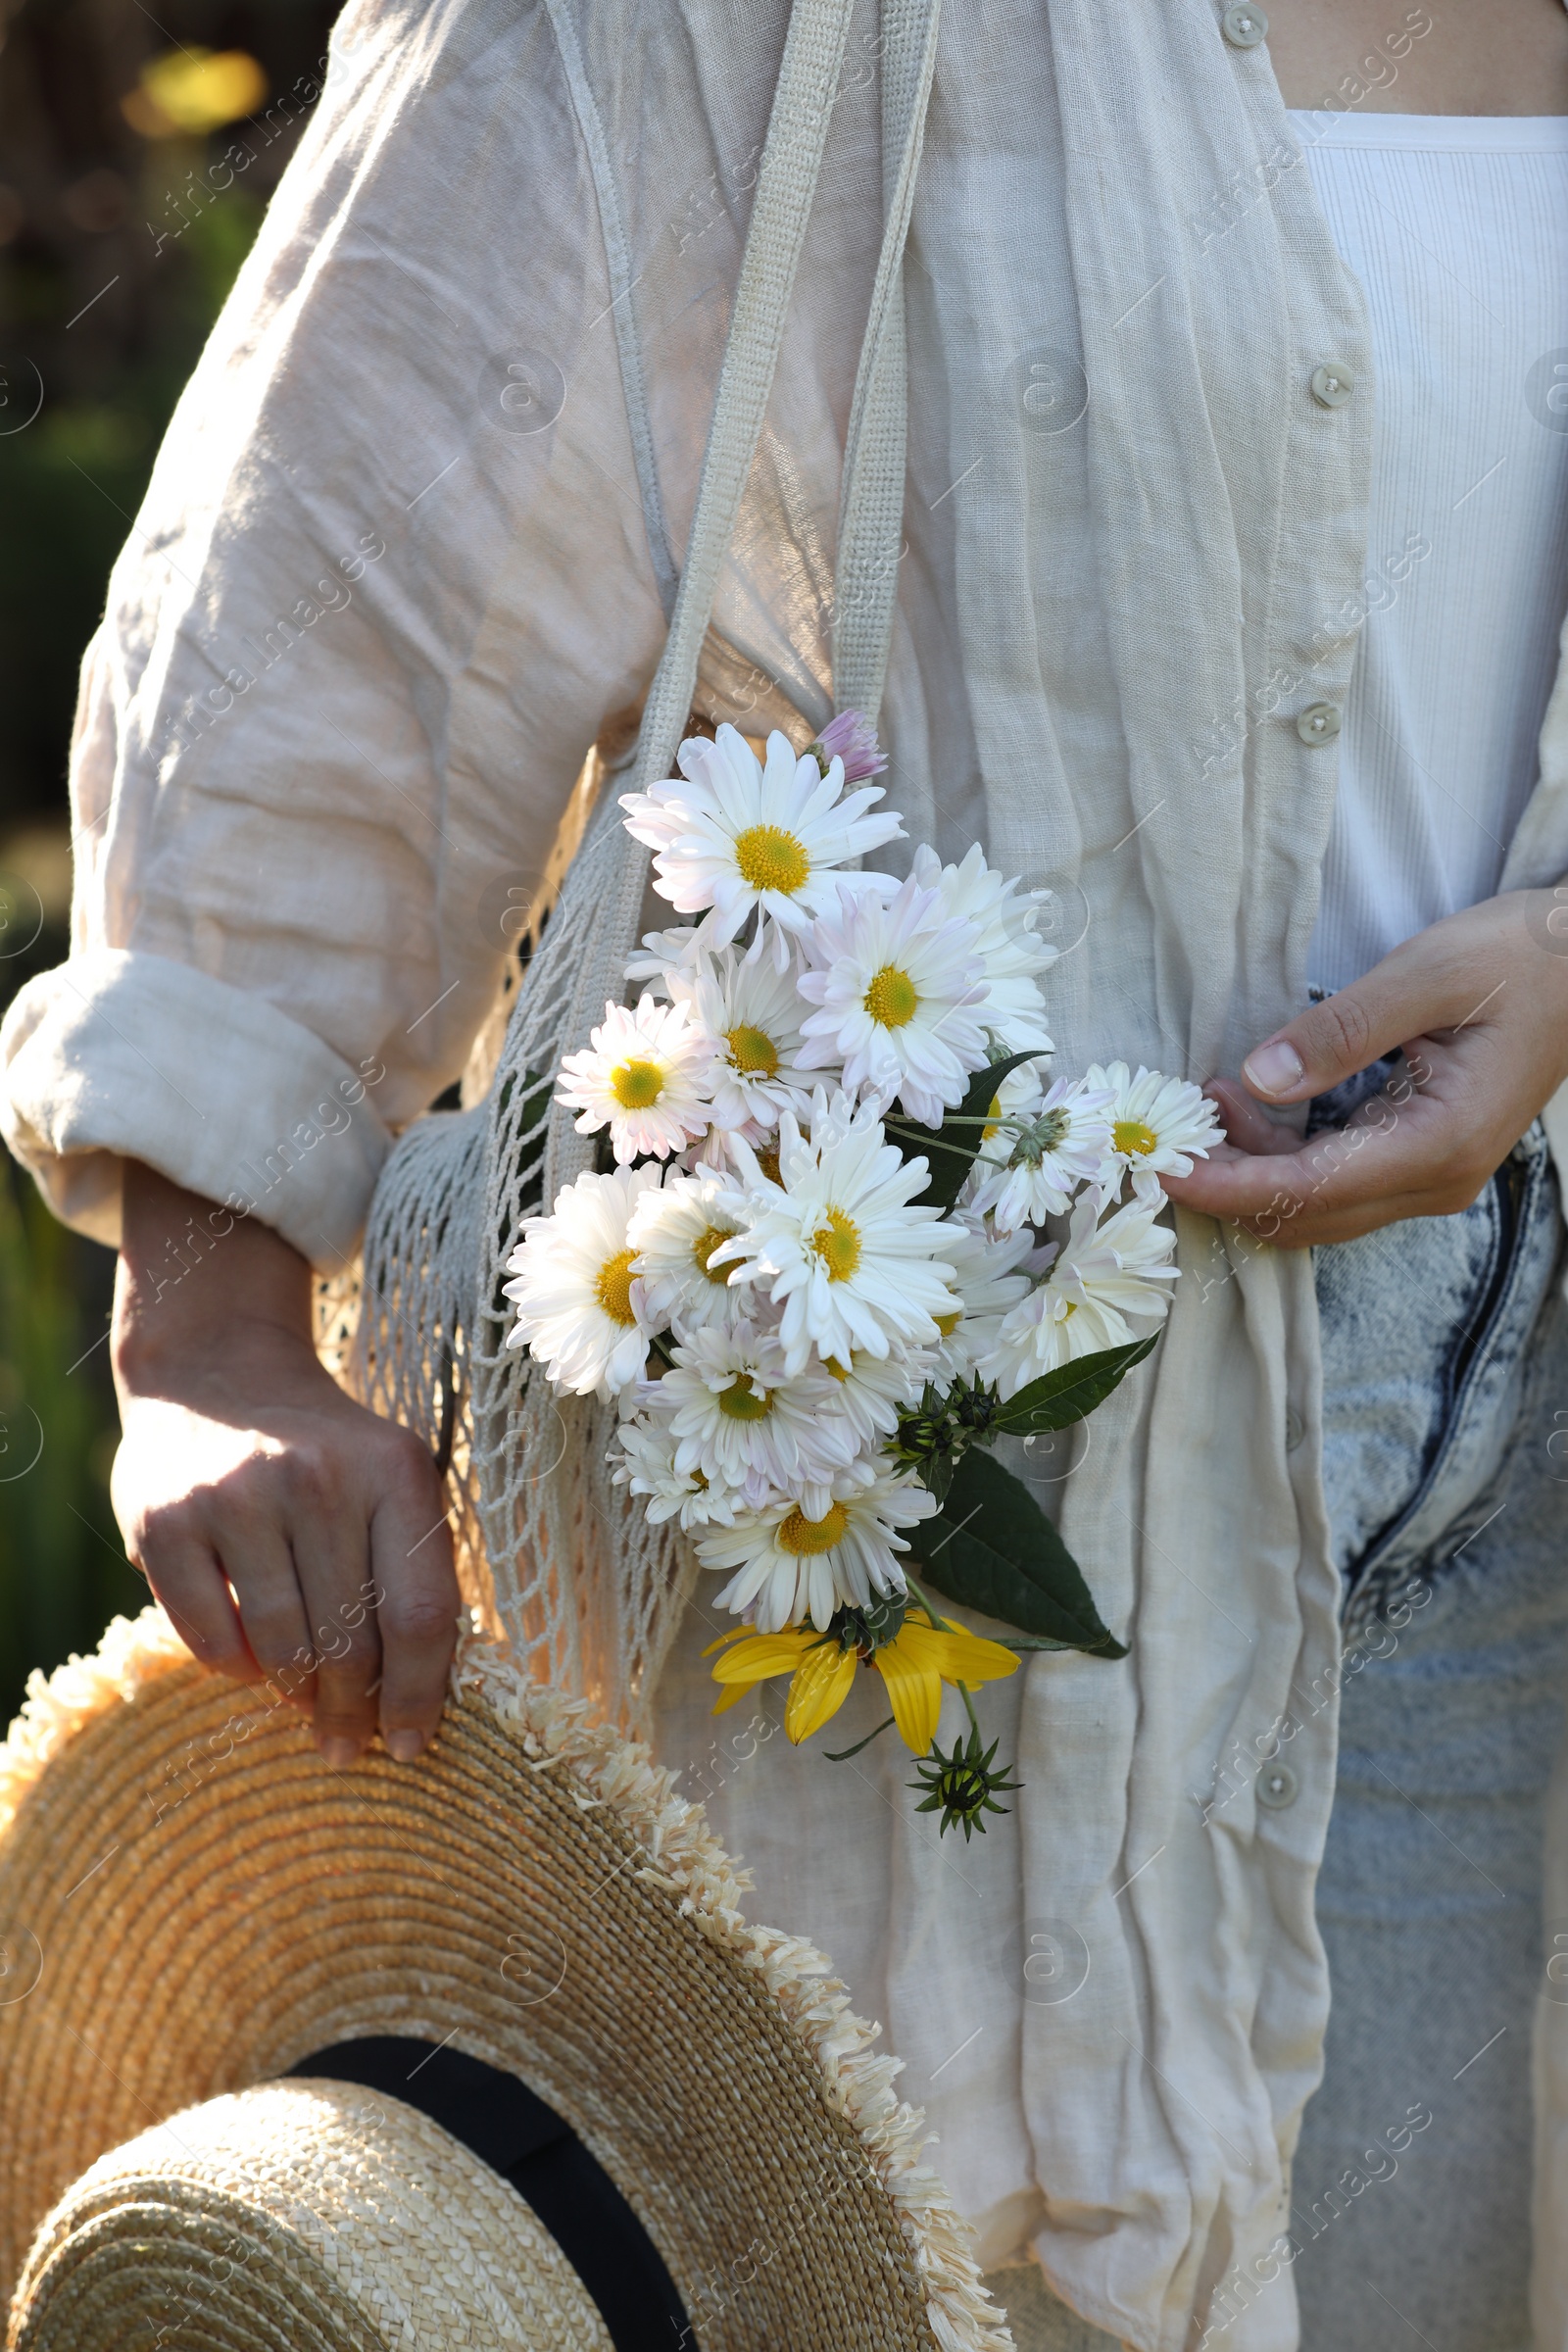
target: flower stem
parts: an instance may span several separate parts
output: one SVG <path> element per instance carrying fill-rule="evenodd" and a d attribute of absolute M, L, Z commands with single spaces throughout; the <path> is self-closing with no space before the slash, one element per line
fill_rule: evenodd
<path fill-rule="evenodd" d="M 822 1751 L 826 1760 L 833 1761 L 851 1760 L 884 1732 L 895 1725 L 896 1718 L 891 1715 L 863 1739 L 846 1751 Z"/>
<path fill-rule="evenodd" d="M 938 1614 L 924 1592 L 911 1575 L 906 1570 L 905 1576 L 906 1585 L 918 1601 L 933 1629 L 956 1633 L 962 1630 L 945 1619 Z"/>
<path fill-rule="evenodd" d="M 901 1121 L 889 1119 L 884 1122 L 888 1130 L 905 1137 L 917 1144 L 922 1152 L 934 1150 L 970 1160 L 973 1155 L 968 1149 L 960 1144 L 945 1142 L 934 1132 Z"/>

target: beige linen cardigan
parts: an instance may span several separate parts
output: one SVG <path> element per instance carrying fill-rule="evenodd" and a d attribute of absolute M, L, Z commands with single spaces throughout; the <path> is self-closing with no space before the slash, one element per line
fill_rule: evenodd
<path fill-rule="evenodd" d="M 219 1200 L 244 1198 L 322 1268 L 351 1257 L 387 1141 L 460 1072 L 496 991 L 506 911 L 533 894 L 587 748 L 646 693 L 676 579 L 787 14 L 785 0 L 350 0 L 318 109 L 172 428 L 87 659 L 73 768 L 77 880 L 71 961 L 27 987 L 5 1024 L 6 1136 L 66 1218 L 112 1242 L 124 1153 Z M 1065 954 L 1050 979 L 1058 1069 L 1113 1054 L 1204 1079 L 1300 1008 L 1337 758 L 1297 735 L 1298 710 L 1345 697 L 1362 612 L 1375 369 L 1359 289 L 1335 253 L 1262 47 L 1230 44 L 1216 0 L 947 0 L 905 273 L 910 385 L 907 505 L 883 727 L 909 834 L 1056 886 Z M 1142 2352 L 1186 2352 L 1221 2279 L 1274 2266 L 1299 2112 L 1317 2078 L 1329 1988 L 1311 1902 L 1334 1788 L 1338 1629 L 1318 1464 L 1320 1376 L 1310 1264 L 1182 1215 L 1176 1303 L 1152 1366 L 1118 1393 L 1063 1492 L 1062 1523 L 1130 1659 L 1039 1658 L 1009 1687 L 1024 1796 L 981 1849 L 938 1858 L 906 1813 L 837 1782 L 825 1823 L 787 1760 L 760 1762 L 720 1811 L 758 1863 L 765 1904 L 822 1939 L 883 2017 L 943 2136 L 938 2158 L 995 2263 L 1032 2244 L 1063 2295 Z M 877 7 L 856 16 L 778 378 L 721 590 L 703 683 L 714 713 L 808 737 L 829 713 L 835 514 L 850 398 L 881 228 Z M 1550 884 L 1568 868 L 1568 688 L 1559 674 L 1505 886 Z M 1287 1809 L 1197 1803 L 1236 1746 L 1258 1753 L 1289 1719 L 1299 1795 Z M 1542 2195 L 1568 2190 L 1568 2011 L 1543 2008 Z M 1297 2328 L 1288 2270 L 1229 2331 L 1236 2352 L 1291 2352 Z M 1083 1962 L 1072 1999 L 1021 1997 L 1033 1934 Z M 1541 2343 L 1568 2342 L 1568 2269 L 1543 2262 Z M 697 1703 L 689 1660 L 672 1662 L 665 1727 L 678 1748 Z M 1325 359 L 1354 369 L 1356 397 L 1329 411 L 1307 389 Z M 974 2010 L 988 2031 L 949 2064 Z M 243 179 L 245 138 L 214 176 Z"/>

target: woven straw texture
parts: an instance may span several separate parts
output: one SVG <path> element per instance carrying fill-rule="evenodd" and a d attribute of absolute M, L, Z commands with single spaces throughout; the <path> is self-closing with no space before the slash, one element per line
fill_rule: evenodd
<path fill-rule="evenodd" d="M 520 2347 L 520 2352 L 612 2352 L 611 2339 L 591 2296 L 522 2198 L 483 2162 L 416 2109 L 355 2085 L 305 2081 L 264 2085 L 187 2110 L 100 2158 L 71 2188 L 40 2230 L 15 2299 L 8 2352 L 111 2352 L 179 2339 L 219 2352 L 381 2352 L 385 2348 Z"/>
<path fill-rule="evenodd" d="M 414 1768 L 372 1752 L 347 1774 L 325 1768 L 292 1710 L 202 1675 L 156 1608 L 34 1689 L 0 1756 L 0 1927 L 9 1966 L 0 2017 L 0 2290 L 10 2287 L 39 2222 L 66 2187 L 106 2150 L 195 2103 L 273 2078 L 332 2041 L 382 2033 L 445 2041 L 518 2076 L 568 2121 L 625 2194 L 663 2255 L 705 2352 L 761 2352 L 761 2347 L 998 2352 L 1009 2342 L 940 2182 L 920 2162 L 922 2120 L 893 2095 L 895 2071 L 811 1946 L 742 1918 L 743 1881 L 666 1773 L 575 1703 L 539 1689 L 477 1637 L 464 1642 L 436 1747 Z"/>
<path fill-rule="evenodd" d="M 605 1457 L 614 1413 L 591 1400 L 560 1396 L 504 1339 L 511 1315 L 500 1289 L 520 1223 L 591 1163 L 592 1145 L 549 1100 L 563 1054 L 586 1044 L 609 1000 L 625 1001 L 624 963 L 640 930 L 649 856 L 620 826 L 616 778 L 592 772 L 598 804 L 516 995 L 486 1106 L 415 1125 L 386 1163 L 368 1221 L 356 1385 L 370 1402 L 421 1432 L 449 1461 L 464 1589 L 543 1681 L 591 1696 L 598 1711 L 646 1731 L 657 1679 L 696 1570 L 690 1548 L 673 1526 L 650 1527 L 640 1502 L 611 1483 Z M 762 425 L 828 130 L 852 7 L 849 0 L 796 0 L 773 105 L 689 542 L 663 655 L 643 714 L 631 780 L 640 791 L 670 772 L 695 691 L 716 587 Z M 852 410 L 845 472 L 833 649 L 837 701 L 875 712 L 881 697 L 899 556 L 906 448 L 903 263 L 935 52 L 938 0 L 888 0 L 882 19 L 885 231 Z M 628 409 L 638 414 L 639 382 L 626 379 Z"/>

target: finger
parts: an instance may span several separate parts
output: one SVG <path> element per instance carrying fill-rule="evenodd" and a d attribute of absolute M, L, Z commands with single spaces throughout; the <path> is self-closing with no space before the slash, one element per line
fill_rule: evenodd
<path fill-rule="evenodd" d="M 309 1716 L 315 1702 L 315 1656 L 293 1553 L 275 1510 L 236 1512 L 232 1499 L 228 1509 L 220 1513 L 215 1530 L 215 1547 L 231 1592 L 244 1638 L 259 1673 L 278 1696 Z"/>
<path fill-rule="evenodd" d="M 1227 1152 L 1195 1168 L 1191 1178 L 1167 1180 L 1167 1191 L 1185 1205 L 1245 1227 L 1258 1238 L 1291 1248 L 1348 1238 L 1398 1217 L 1448 1212 L 1463 1205 L 1469 1177 L 1456 1175 L 1455 1115 L 1451 1106 L 1411 1091 L 1403 1103 L 1379 1096 L 1344 1129 L 1324 1133 L 1287 1153 L 1249 1154 Z"/>
<path fill-rule="evenodd" d="M 1219 1109 L 1227 1144 L 1251 1155 L 1289 1153 L 1298 1150 L 1302 1140 L 1298 1128 L 1273 1118 L 1236 1080 L 1215 1079 L 1203 1090 Z"/>
<path fill-rule="evenodd" d="M 316 1494 L 290 1513 L 289 1535 L 308 1619 L 308 1634 L 316 1665 L 313 1733 L 324 1762 L 339 1771 L 352 1764 L 373 1737 L 376 1723 L 376 1692 L 381 1671 L 380 1639 L 374 1616 L 363 1610 L 363 1592 L 368 1572 L 369 1542 L 362 1508 Z"/>
<path fill-rule="evenodd" d="M 461 1607 L 443 1494 L 432 1472 L 427 1482 L 414 1477 L 383 1499 L 370 1524 L 371 1553 L 381 1636 L 382 1677 L 379 1703 L 381 1729 L 389 1753 L 404 1762 L 419 1753 L 434 1735 L 445 1698 Z"/>
<path fill-rule="evenodd" d="M 260 1679 L 260 1668 L 248 1644 L 233 1597 L 218 1557 L 210 1544 L 188 1538 L 159 1543 L 144 1535 L 142 1547 L 147 1557 L 133 1558 L 190 1653 L 208 1670 L 246 1683 Z"/>
<path fill-rule="evenodd" d="M 1243 1064 L 1242 1078 L 1254 1096 L 1277 1104 L 1299 1102 L 1327 1090 L 1427 1033 L 1470 1026 L 1495 1001 L 1500 989 L 1496 960 L 1478 948 L 1473 930 L 1445 923 L 1393 951 L 1364 977 L 1316 1005 L 1253 1049 Z"/>

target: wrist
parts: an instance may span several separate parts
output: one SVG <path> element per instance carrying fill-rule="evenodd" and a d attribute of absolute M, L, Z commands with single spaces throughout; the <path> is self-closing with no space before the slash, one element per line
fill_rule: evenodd
<path fill-rule="evenodd" d="M 305 1260 L 282 1238 L 253 1218 L 238 1217 L 134 1161 L 125 1166 L 120 1261 L 117 1277 L 111 1348 L 117 1382 L 123 1393 L 138 1394 L 162 1387 L 169 1372 L 230 1363 L 259 1341 L 272 1348 L 312 1348 L 311 1272 Z"/>

